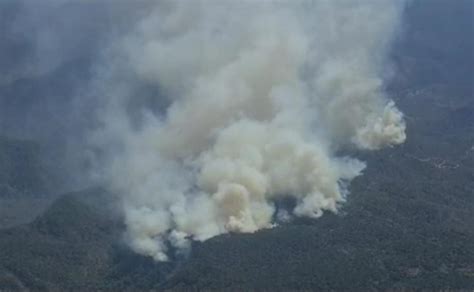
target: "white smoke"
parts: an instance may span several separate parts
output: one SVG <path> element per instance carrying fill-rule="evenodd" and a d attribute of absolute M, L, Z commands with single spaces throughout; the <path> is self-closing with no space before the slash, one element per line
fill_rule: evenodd
<path fill-rule="evenodd" d="M 229 1 L 158 1 L 130 34 L 115 44 L 110 57 L 109 83 L 115 82 L 113 90 L 108 89 L 102 114 L 103 128 L 95 133 L 94 139 L 111 155 L 104 173 L 111 188 L 123 196 L 128 241 L 135 251 L 162 261 L 168 259 L 167 247 L 187 248 L 190 239 L 203 240 L 226 232 L 250 232 L 274 226 L 273 218 L 282 216 L 276 214 L 275 200 L 290 196 L 296 200 L 296 207 L 288 212 L 297 216 L 320 217 L 325 210 L 336 212 L 340 203 L 344 202 L 348 183 L 361 173 L 366 164 L 356 159 L 336 156 L 336 152 L 353 147 L 370 150 L 401 143 L 405 140 L 405 126 L 402 113 L 384 95 L 381 75 L 387 50 L 396 30 L 402 7 L 402 1 L 384 0 L 347 1 L 343 0 L 300 1 Z M 146 83 L 158 85 L 171 101 L 166 113 L 161 115 L 146 110 L 142 114 L 142 123 L 138 126 L 131 121 L 126 107 L 135 97 L 123 79 L 124 72 Z"/>

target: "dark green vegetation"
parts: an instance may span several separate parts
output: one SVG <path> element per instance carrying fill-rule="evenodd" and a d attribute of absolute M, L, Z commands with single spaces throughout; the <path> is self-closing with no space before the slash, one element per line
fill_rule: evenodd
<path fill-rule="evenodd" d="M 145 289 L 163 281 L 165 275 L 170 271 L 171 265 L 167 263 L 159 265 L 154 263 L 151 259 L 140 257 L 134 254 L 125 247 L 121 239 L 122 229 L 120 218 L 112 211 L 116 208 L 107 203 L 109 195 L 100 189 L 91 189 L 80 192 L 67 194 L 61 197 L 44 213 L 29 224 L 0 231 L 0 291 L 7 290 L 20 291 L 26 288 L 35 291 L 60 291 L 69 290 L 92 291 L 100 289 L 114 290 L 127 288 L 131 290 Z"/>

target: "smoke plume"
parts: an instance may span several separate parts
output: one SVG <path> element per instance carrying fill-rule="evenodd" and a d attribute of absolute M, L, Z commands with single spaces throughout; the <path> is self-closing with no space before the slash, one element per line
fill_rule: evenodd
<path fill-rule="evenodd" d="M 103 97 L 100 112 L 102 127 L 91 136 L 91 142 L 105 153 L 105 178 L 111 189 L 122 196 L 127 229 L 126 239 L 135 251 L 160 261 L 167 260 L 169 247 L 186 248 L 191 240 L 204 240 L 227 232 L 251 232 L 274 226 L 277 210 L 275 201 L 285 198 L 293 198 L 297 205 L 284 216 L 320 217 L 324 211 L 336 212 L 345 199 L 350 181 L 361 173 L 366 165 L 359 160 L 338 154 L 353 148 L 371 150 L 402 143 L 405 139 L 405 126 L 402 114 L 383 92 L 383 78 L 386 55 L 394 36 L 403 6 L 401 1 L 384 0 L 376 1 L 221 1 L 206 0 L 202 1 L 160 1 L 148 7 L 130 31 L 110 46 L 94 89 Z M 156 89 L 156 95 L 144 99 L 132 85 L 138 82 Z"/>

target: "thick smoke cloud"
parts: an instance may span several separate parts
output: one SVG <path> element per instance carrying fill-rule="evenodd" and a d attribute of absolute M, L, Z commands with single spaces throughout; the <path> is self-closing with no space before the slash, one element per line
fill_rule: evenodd
<path fill-rule="evenodd" d="M 336 212 L 348 193 L 349 182 L 365 168 L 364 162 L 342 155 L 355 149 L 374 150 L 402 143 L 405 139 L 403 115 L 384 94 L 384 77 L 388 52 L 399 24 L 404 2 L 391 0 L 237 1 L 205 0 L 201 1 L 53 0 L 5 0 L 0 5 L 0 134 L 38 139 L 59 167 L 59 172 L 79 182 L 66 184 L 69 189 L 97 181 L 106 185 L 122 202 L 127 229 L 126 238 L 133 250 L 160 260 L 167 260 L 170 246 L 180 249 L 187 248 L 190 239 L 203 240 L 226 232 L 250 232 L 271 227 L 292 216 L 319 217 L 326 211 Z M 295 207 L 289 210 L 281 210 L 275 202 L 286 198 L 294 199 Z"/>
<path fill-rule="evenodd" d="M 345 199 L 350 181 L 361 173 L 365 166 L 362 161 L 337 154 L 353 148 L 373 150 L 402 143 L 405 139 L 405 126 L 402 114 L 384 94 L 383 73 L 387 52 L 397 28 L 403 6 L 401 1 L 209 1 L 159 1 L 145 8 L 147 14 L 138 19 L 129 32 L 116 39 L 106 52 L 95 81 L 91 85 L 91 92 L 101 97 L 98 110 L 101 126 L 90 135 L 89 140 L 101 153 L 102 176 L 113 192 L 120 194 L 123 201 L 128 243 L 136 252 L 166 261 L 168 247 L 186 248 L 190 239 L 203 240 L 226 232 L 250 232 L 274 226 L 277 210 L 274 201 L 289 197 L 297 202 L 289 214 L 318 218 L 325 211 L 336 212 Z M 156 93 L 147 96 L 140 93 L 144 85 Z"/>

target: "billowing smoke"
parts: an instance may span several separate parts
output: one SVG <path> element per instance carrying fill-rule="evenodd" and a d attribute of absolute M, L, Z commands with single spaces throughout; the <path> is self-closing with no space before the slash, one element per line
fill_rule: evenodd
<path fill-rule="evenodd" d="M 145 14 L 126 36 L 117 40 L 110 49 L 95 88 L 104 97 L 100 113 L 103 126 L 92 135 L 91 141 L 105 153 L 105 177 L 111 189 L 122 196 L 126 221 L 128 242 L 135 251 L 159 260 L 167 260 L 169 247 L 185 248 L 191 239 L 201 241 L 227 232 L 251 232 L 274 226 L 277 209 L 274 202 L 284 198 L 294 198 L 296 205 L 288 214 L 316 218 L 326 211 L 337 212 L 339 205 L 344 202 L 350 181 L 366 167 L 362 161 L 339 154 L 354 148 L 371 150 L 402 143 L 405 139 L 405 126 L 402 114 L 383 93 L 383 79 L 386 53 L 396 32 L 403 2 L 390 0 L 366 1 L 221 1 L 205 0 L 201 1 L 159 1 L 147 8 Z M 158 90 L 155 97 L 143 99 L 131 84 L 138 81 Z"/>

